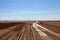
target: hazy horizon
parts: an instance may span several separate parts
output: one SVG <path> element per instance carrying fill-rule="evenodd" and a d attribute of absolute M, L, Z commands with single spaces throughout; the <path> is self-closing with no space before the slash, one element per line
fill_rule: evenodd
<path fill-rule="evenodd" d="M 0 0 L 0 20 L 60 20 L 60 0 Z"/>

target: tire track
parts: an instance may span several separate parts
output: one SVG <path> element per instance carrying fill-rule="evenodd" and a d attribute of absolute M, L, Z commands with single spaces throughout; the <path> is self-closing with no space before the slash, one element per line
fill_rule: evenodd
<path fill-rule="evenodd" d="M 35 24 L 37 23 L 33 23 L 33 26 L 35 29 L 40 35 L 43 40 L 54 40 L 51 38 L 46 34 L 39 29 L 38 28 L 37 26 L 39 26 Z"/>

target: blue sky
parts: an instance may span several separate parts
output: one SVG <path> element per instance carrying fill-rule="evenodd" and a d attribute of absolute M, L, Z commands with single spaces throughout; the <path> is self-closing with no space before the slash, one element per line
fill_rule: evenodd
<path fill-rule="evenodd" d="M 60 20 L 60 0 L 0 0 L 0 20 Z"/>

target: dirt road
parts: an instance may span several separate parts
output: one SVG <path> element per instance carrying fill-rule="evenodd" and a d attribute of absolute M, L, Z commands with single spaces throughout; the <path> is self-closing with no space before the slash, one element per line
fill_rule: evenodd
<path fill-rule="evenodd" d="M 31 23 L 27 23 L 21 26 L 22 25 L 18 24 L 16 25 L 15 23 L 14 27 L 12 27 L 5 29 L 0 29 L 0 40 L 60 40 L 60 29 L 53 27 L 47 26 L 49 25 L 39 24 L 35 22 Z"/>

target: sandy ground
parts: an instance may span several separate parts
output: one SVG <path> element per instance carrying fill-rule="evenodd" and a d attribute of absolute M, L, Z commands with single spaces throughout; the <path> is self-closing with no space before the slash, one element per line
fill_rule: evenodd
<path fill-rule="evenodd" d="M 34 22 L 32 21 L 30 22 L 0 22 L 0 40 L 60 40 L 60 21 L 39 21 L 37 24 L 34 20 Z"/>

